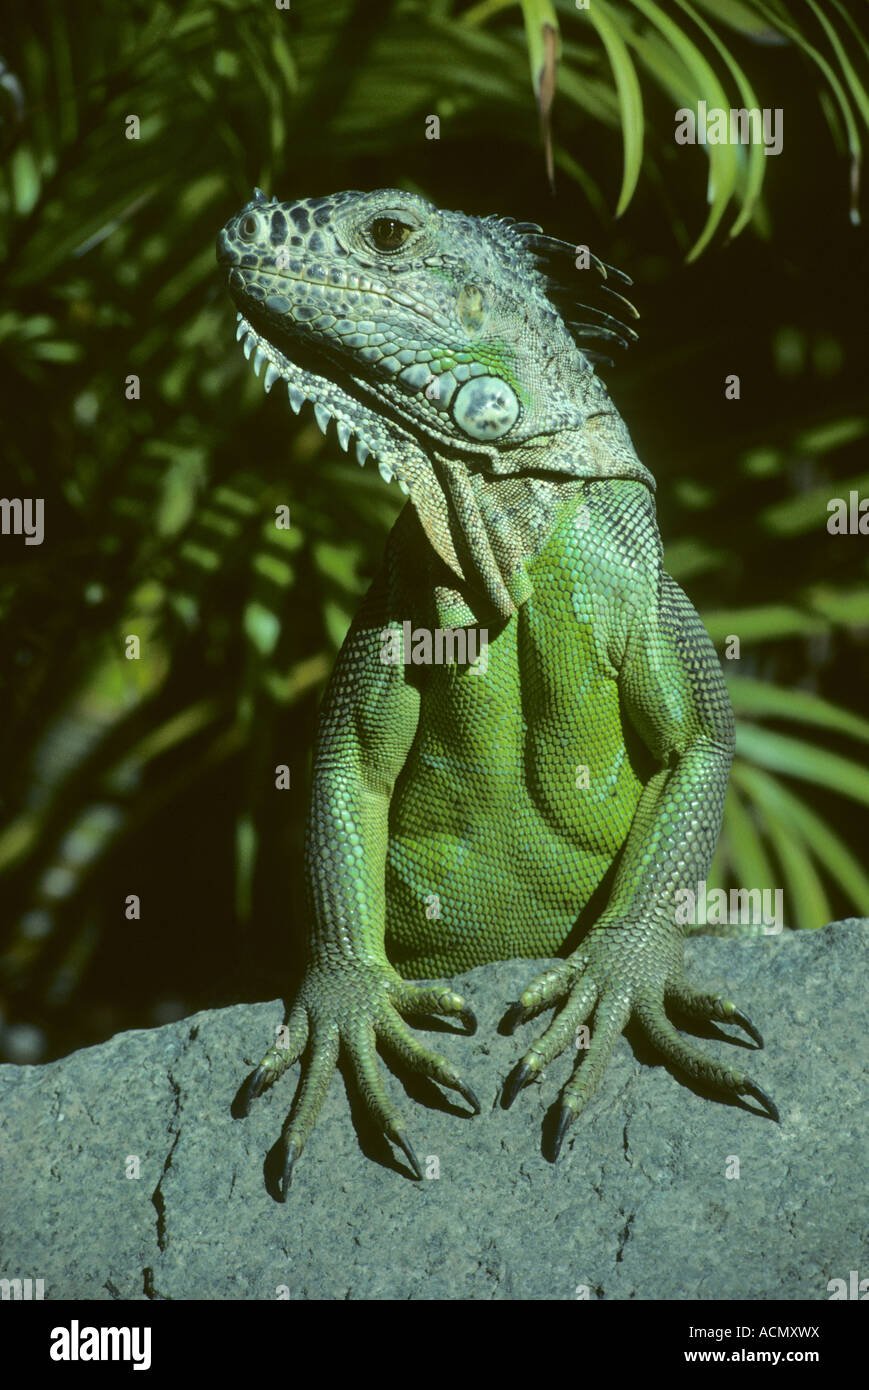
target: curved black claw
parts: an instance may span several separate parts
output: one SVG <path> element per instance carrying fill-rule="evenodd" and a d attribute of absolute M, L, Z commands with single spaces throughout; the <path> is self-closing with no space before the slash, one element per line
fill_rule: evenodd
<path fill-rule="evenodd" d="M 456 1016 L 457 1016 L 465 1026 L 467 1036 L 471 1036 L 476 1033 L 478 1025 L 478 1021 L 474 1012 L 469 1006 L 464 1006 Z"/>
<path fill-rule="evenodd" d="M 780 1122 L 780 1115 L 777 1107 L 770 1097 L 755 1083 L 751 1081 L 746 1081 L 743 1090 L 743 1094 L 747 1094 L 751 1096 L 763 1105 L 772 1120 L 778 1123 Z"/>
<path fill-rule="evenodd" d="M 532 1015 L 532 1011 L 522 1006 L 520 1002 L 516 1000 L 509 1008 L 504 1018 L 503 1027 L 508 1033 L 512 1034 L 516 1028 L 528 1020 Z"/>
<path fill-rule="evenodd" d="M 424 1176 L 423 1171 L 411 1144 L 402 1131 L 394 1129 L 390 1132 L 390 1136 L 393 1140 L 403 1151 L 413 1172 L 418 1180 L 422 1180 Z"/>
<path fill-rule="evenodd" d="M 243 1086 L 238 1102 L 237 1113 L 243 1117 L 248 1115 L 251 1103 L 260 1095 L 265 1088 L 270 1074 L 269 1069 L 259 1065 Z"/>
<path fill-rule="evenodd" d="M 535 1069 L 523 1061 L 514 1070 L 505 1082 L 502 1094 L 502 1104 L 504 1109 L 509 1109 L 518 1094 L 530 1081 L 537 1073 Z"/>
<path fill-rule="evenodd" d="M 737 1023 L 748 1035 L 755 1043 L 761 1050 L 764 1046 L 764 1040 L 758 1029 L 754 1026 L 750 1019 L 739 1009 L 733 1009 L 727 1015 L 726 1021 L 731 1021 Z"/>
<path fill-rule="evenodd" d="M 471 1106 L 474 1114 L 481 1114 L 481 1105 L 475 1093 L 471 1087 L 462 1082 L 456 1084 L 456 1088 L 469 1105 Z"/>
<path fill-rule="evenodd" d="M 564 1138 L 569 1127 L 576 1115 L 576 1111 L 567 1105 L 562 1105 L 559 1115 L 558 1125 L 553 1142 L 553 1161 L 557 1160 L 560 1153 Z"/>
<path fill-rule="evenodd" d="M 283 1171 L 280 1187 L 280 1200 L 285 1204 L 291 1183 L 293 1169 L 301 1151 L 297 1143 L 289 1142 L 286 1146 L 286 1150 L 284 1158 Z"/>

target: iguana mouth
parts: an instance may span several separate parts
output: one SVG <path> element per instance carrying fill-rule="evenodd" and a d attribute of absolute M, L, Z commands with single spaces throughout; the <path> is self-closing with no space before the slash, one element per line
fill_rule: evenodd
<path fill-rule="evenodd" d="M 338 442 L 344 452 L 349 452 L 350 442 L 355 436 L 355 452 L 359 464 L 363 467 L 370 456 L 376 459 L 380 476 L 387 482 L 397 482 L 405 496 L 410 494 L 409 484 L 386 459 L 378 456 L 384 447 L 377 436 L 383 432 L 382 419 L 343 388 L 336 379 L 338 372 L 330 366 L 333 375 L 324 376 L 300 364 L 306 355 L 300 345 L 296 361 L 290 360 L 250 319 L 238 311 L 236 337 L 241 343 L 246 359 L 253 362 L 254 372 L 258 379 L 264 365 L 263 388 L 267 394 L 278 381 L 284 381 L 291 408 L 297 416 L 305 403 L 311 403 L 317 424 L 325 437 L 331 419 L 335 420 Z"/>

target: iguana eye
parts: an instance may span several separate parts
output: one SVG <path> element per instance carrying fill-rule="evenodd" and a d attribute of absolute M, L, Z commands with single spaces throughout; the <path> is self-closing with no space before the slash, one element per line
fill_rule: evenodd
<path fill-rule="evenodd" d="M 395 251 L 405 242 L 412 232 L 413 228 L 397 219 L 382 217 L 374 220 L 370 225 L 369 232 L 372 242 L 377 249 L 383 251 Z"/>

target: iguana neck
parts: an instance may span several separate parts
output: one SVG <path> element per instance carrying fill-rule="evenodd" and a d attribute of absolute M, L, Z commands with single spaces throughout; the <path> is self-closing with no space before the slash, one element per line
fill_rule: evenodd
<path fill-rule="evenodd" d="M 435 601 L 443 627 L 477 622 L 488 607 L 502 620 L 511 617 L 533 592 L 525 564 L 542 550 L 560 507 L 580 493 L 587 480 L 615 476 L 642 481 L 654 492 L 654 478 L 637 457 L 620 416 L 611 408 L 587 418 L 583 427 L 562 431 L 548 439 L 533 440 L 511 453 L 503 473 L 494 473 L 433 452 L 434 472 L 446 506 L 435 508 L 425 502 L 416 510 L 431 545 L 461 583 L 438 583 Z"/>

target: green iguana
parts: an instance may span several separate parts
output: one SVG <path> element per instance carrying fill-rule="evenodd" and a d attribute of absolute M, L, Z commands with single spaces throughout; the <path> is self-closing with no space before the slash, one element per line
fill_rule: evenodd
<path fill-rule="evenodd" d="M 449 986 L 410 984 L 508 957 L 564 956 L 529 983 L 511 1012 L 514 1027 L 555 1006 L 557 1012 L 507 1080 L 506 1104 L 568 1045 L 593 1013 L 591 1042 L 563 1093 L 555 1149 L 596 1086 L 619 1034 L 631 1019 L 674 1067 L 717 1090 L 756 1098 L 776 1120 L 774 1103 L 743 1072 L 714 1062 L 678 1034 L 664 1006 L 691 1020 L 737 1022 L 760 1047 L 760 1034 L 733 1002 L 693 989 L 685 979 L 676 892 L 705 880 L 717 841 L 733 747 L 733 714 L 715 650 L 692 605 L 663 569 L 653 483 L 582 344 L 590 333 L 624 343 L 633 333 L 600 308 L 571 328 L 559 308 L 565 289 L 549 272 L 568 250 L 571 276 L 630 282 L 586 252 L 545 237 L 537 225 L 440 210 L 419 196 L 390 189 L 278 203 L 259 191 L 218 235 L 218 257 L 239 313 L 237 336 L 268 390 L 280 380 L 296 413 L 309 400 L 323 432 L 334 418 L 339 440 L 410 496 L 389 538 L 385 559 L 341 649 L 327 689 L 318 727 L 305 861 L 310 933 L 307 967 L 284 1032 L 249 1080 L 244 1105 L 302 1057 L 301 1085 L 283 1132 L 283 1196 L 344 1049 L 372 1117 L 423 1176 L 379 1067 L 376 1044 L 457 1093 L 478 1113 L 480 1105 L 451 1062 L 422 1045 L 404 1020 L 425 1015 L 451 1016 L 473 1032 L 473 1013 Z"/>

